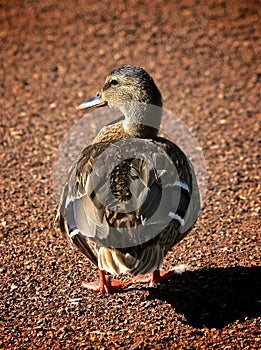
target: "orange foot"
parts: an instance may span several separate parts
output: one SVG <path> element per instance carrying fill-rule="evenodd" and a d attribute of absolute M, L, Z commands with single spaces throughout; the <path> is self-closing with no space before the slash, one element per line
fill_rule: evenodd
<path fill-rule="evenodd" d="M 176 274 L 179 274 L 185 271 L 186 269 L 185 265 L 180 265 L 181 267 L 179 268 L 178 266 L 176 269 L 170 270 L 156 270 L 153 272 L 149 274 L 141 275 L 134 277 L 134 281 L 140 283 L 148 283 L 152 286 L 160 283 L 163 281 L 167 280 L 171 277 Z"/>
<path fill-rule="evenodd" d="M 90 290 L 103 293 L 108 292 L 112 292 L 117 291 L 126 287 L 131 283 L 129 282 L 125 281 L 121 281 L 114 279 L 109 278 L 111 277 L 106 277 L 104 271 L 100 270 L 99 269 L 100 279 L 101 280 L 94 282 L 84 282 L 82 283 L 83 287 L 84 287 Z"/>

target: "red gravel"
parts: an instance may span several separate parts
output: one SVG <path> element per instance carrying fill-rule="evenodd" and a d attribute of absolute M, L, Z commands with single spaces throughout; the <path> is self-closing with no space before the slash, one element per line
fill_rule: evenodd
<path fill-rule="evenodd" d="M 103 2 L 79 0 L 75 1 L 26 1 L 2 0 L 1 5 L 1 158 L 1 228 L 0 235 L 1 253 L 0 348 L 5 349 L 101 349 L 114 348 L 137 349 L 257 349 L 261 347 L 260 322 L 261 318 L 260 247 L 260 120 L 260 2 L 252 0 L 210 1 L 149 1 Z M 61 236 L 53 227 L 56 205 L 52 182 L 53 164 L 58 147 L 65 133 L 83 115 L 74 107 L 96 92 L 111 69 L 122 64 L 140 65 L 151 73 L 163 94 L 166 108 L 184 120 L 194 133 L 203 149 L 207 164 L 209 179 L 208 192 L 204 208 L 193 232 L 177 246 L 165 261 L 166 268 L 183 262 L 192 269 L 155 288 L 133 287 L 119 294 L 101 295 L 92 293 L 81 288 L 81 281 L 96 279 L 97 273 L 79 252 L 71 250 Z"/>

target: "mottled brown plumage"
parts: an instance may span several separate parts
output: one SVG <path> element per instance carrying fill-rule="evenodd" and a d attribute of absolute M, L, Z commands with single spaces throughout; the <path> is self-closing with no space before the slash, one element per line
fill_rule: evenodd
<path fill-rule="evenodd" d="M 185 154 L 171 141 L 158 135 L 161 119 L 161 94 L 149 74 L 139 67 L 123 66 L 110 73 L 97 97 L 82 104 L 80 109 L 95 108 L 107 105 L 117 108 L 123 112 L 125 119 L 117 123 L 104 127 L 87 147 L 83 151 L 71 167 L 62 193 L 58 210 L 57 220 L 64 235 L 72 243 L 94 264 L 100 268 L 100 284 L 85 283 L 86 287 L 94 290 L 107 291 L 125 287 L 127 283 L 105 278 L 104 271 L 116 275 L 127 273 L 135 275 L 152 273 L 151 282 L 158 282 L 162 278 L 169 277 L 170 273 L 158 274 L 163 259 L 167 252 L 188 233 L 196 220 L 199 210 L 199 196 L 194 171 Z M 109 167 L 114 162 L 116 166 Z"/>

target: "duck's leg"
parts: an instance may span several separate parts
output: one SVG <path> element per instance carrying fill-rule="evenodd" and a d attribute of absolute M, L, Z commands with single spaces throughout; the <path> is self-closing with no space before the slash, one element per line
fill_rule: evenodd
<path fill-rule="evenodd" d="M 108 292 L 118 291 L 116 290 L 122 289 L 126 287 L 131 283 L 109 278 L 111 277 L 105 277 L 105 273 L 103 270 L 99 270 L 99 274 L 100 278 L 98 281 L 92 282 L 84 282 L 82 283 L 83 287 L 84 287 L 90 290 L 99 292 L 103 293 Z"/>
<path fill-rule="evenodd" d="M 134 281 L 140 283 L 148 283 L 151 285 L 155 285 L 160 283 L 163 281 L 167 280 L 171 277 L 176 274 L 180 274 L 184 272 L 187 268 L 186 265 L 178 265 L 172 270 L 156 270 L 149 274 L 141 275 L 134 277 Z"/>

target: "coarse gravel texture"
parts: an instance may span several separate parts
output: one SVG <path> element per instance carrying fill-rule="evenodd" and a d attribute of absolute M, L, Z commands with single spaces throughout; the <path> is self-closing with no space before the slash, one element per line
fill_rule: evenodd
<path fill-rule="evenodd" d="M 2 0 L 0 4 L 1 68 L 0 86 L 1 90 L 1 197 L 0 240 L 1 250 L 0 349 L 7 349 L 235 349 L 257 349 L 261 347 L 260 192 L 260 83 L 261 79 L 260 2 L 252 0 L 210 1 L 106 1 L 100 2 L 89 0 L 64 1 L 50 0 L 26 1 Z M 153 76 L 163 95 L 165 108 L 174 113 L 187 124 L 196 137 L 203 150 L 208 170 L 208 190 L 203 209 L 193 231 L 169 253 L 163 265 L 168 268 L 181 263 L 188 265 L 189 270 L 156 287 L 133 285 L 120 293 L 100 295 L 81 288 L 82 280 L 95 280 L 99 274 L 80 253 L 71 249 L 53 224 L 56 211 L 56 201 L 53 186 L 53 167 L 57 150 L 65 134 L 84 114 L 75 109 L 84 99 L 93 96 L 103 83 L 106 76 L 112 69 L 123 64 L 141 65 Z"/>

